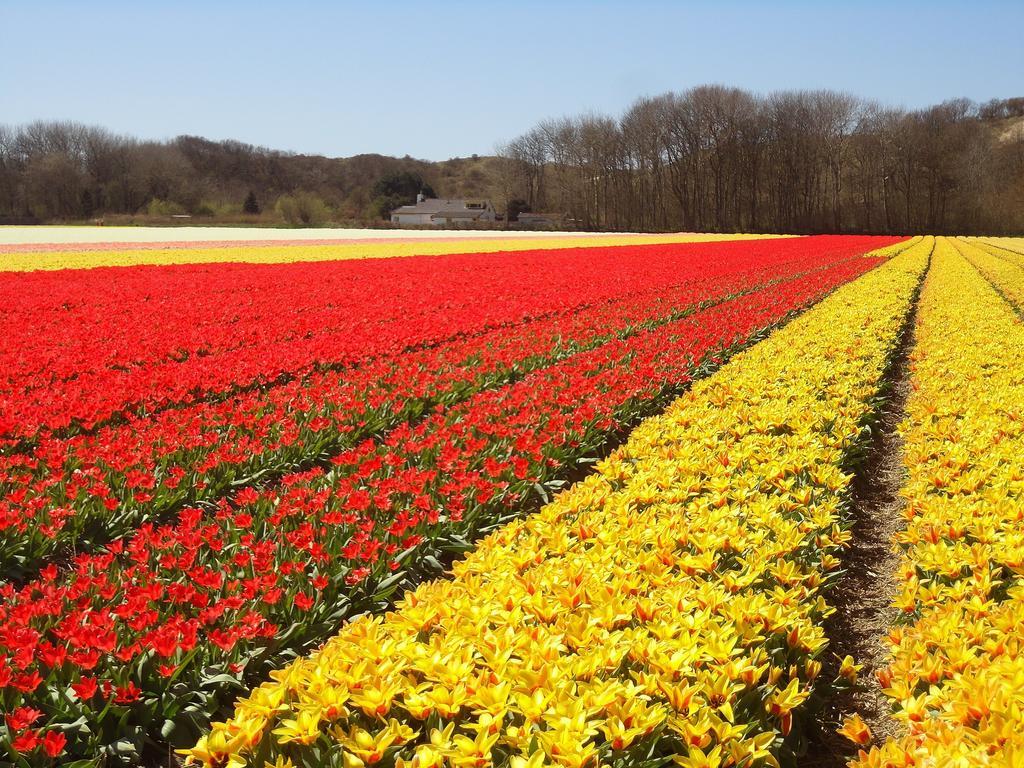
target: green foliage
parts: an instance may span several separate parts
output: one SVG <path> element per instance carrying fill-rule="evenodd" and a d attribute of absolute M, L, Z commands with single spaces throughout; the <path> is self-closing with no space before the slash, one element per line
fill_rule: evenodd
<path fill-rule="evenodd" d="M 421 193 L 427 197 L 436 197 L 436 193 L 430 185 L 425 182 L 420 174 L 407 171 L 402 171 L 384 175 L 376 181 L 371 190 L 372 200 L 369 207 L 370 217 L 387 219 L 391 211 L 401 206 L 412 204 L 416 201 L 417 195 Z"/>
<path fill-rule="evenodd" d="M 183 214 L 185 211 L 182 205 L 176 202 L 167 200 L 162 200 L 159 198 L 154 198 L 148 203 L 147 210 L 148 215 L 156 217 L 165 217 L 177 214 Z"/>
<path fill-rule="evenodd" d="M 322 199 L 312 193 L 301 191 L 291 195 L 284 195 L 279 198 L 275 207 L 277 212 L 289 225 L 299 227 L 303 226 L 310 227 L 322 226 L 328 219 L 330 215 L 330 210 Z"/>
<path fill-rule="evenodd" d="M 433 188 L 425 182 L 420 174 L 407 171 L 401 171 L 394 173 L 388 174 L 378 179 L 373 186 L 371 194 L 374 198 L 385 197 L 392 197 L 399 198 L 405 202 L 399 204 L 410 204 L 415 202 L 417 194 L 421 193 L 428 197 L 436 197 Z"/>
<path fill-rule="evenodd" d="M 403 205 L 410 204 L 396 197 L 375 197 L 369 204 L 367 209 L 369 218 L 389 220 L 391 211 Z"/>

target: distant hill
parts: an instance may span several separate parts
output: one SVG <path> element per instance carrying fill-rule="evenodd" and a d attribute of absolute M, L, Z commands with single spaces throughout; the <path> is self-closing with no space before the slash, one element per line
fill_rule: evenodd
<path fill-rule="evenodd" d="M 371 220 L 382 218 L 374 208 L 374 187 L 383 179 L 405 173 L 417 176 L 438 195 L 444 197 L 487 197 L 499 202 L 500 186 L 498 169 L 499 159 L 492 156 L 475 156 L 435 162 L 405 156 L 400 158 L 376 154 L 364 154 L 341 158 L 286 153 L 231 141 L 216 142 L 197 137 L 183 136 L 174 140 L 171 145 L 181 152 L 210 196 L 228 206 L 237 199 L 239 207 L 250 189 L 258 199 L 270 204 L 280 196 L 302 190 L 318 195 L 344 219 Z"/>
<path fill-rule="evenodd" d="M 1006 144 L 1019 141 L 1024 137 L 1024 116 L 1019 116 L 989 121 L 989 124 L 995 136 L 999 142 Z"/>
<path fill-rule="evenodd" d="M 502 209 L 497 157 L 477 156 L 434 162 L 413 158 L 366 154 L 340 158 L 284 152 L 235 141 L 215 141 L 195 136 L 180 136 L 168 142 L 144 142 L 110 133 L 104 129 L 72 123 L 35 123 L 13 129 L 0 127 L 0 222 L 69 221 L 103 218 L 113 223 L 129 220 L 150 223 L 203 220 L 222 223 L 279 224 L 296 210 L 303 212 L 290 224 L 353 223 L 385 225 L 387 209 L 395 199 L 380 200 L 377 192 L 393 178 L 413 179 L 415 187 L 404 201 L 411 203 L 420 183 L 438 195 L 448 197 L 487 197 Z"/>

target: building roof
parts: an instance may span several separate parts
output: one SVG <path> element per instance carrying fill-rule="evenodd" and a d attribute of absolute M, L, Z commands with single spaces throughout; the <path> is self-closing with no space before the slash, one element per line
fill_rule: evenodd
<path fill-rule="evenodd" d="M 391 214 L 416 214 L 449 215 L 457 214 L 468 215 L 479 214 L 492 209 L 490 201 L 479 199 L 428 199 L 412 205 L 405 205 L 393 210 Z M 485 208 L 468 208 L 466 203 L 474 203 L 483 204 Z"/>

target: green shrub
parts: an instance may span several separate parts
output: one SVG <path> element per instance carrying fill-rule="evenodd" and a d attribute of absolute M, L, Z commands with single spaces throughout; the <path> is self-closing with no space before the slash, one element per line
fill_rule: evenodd
<path fill-rule="evenodd" d="M 162 200 L 158 198 L 154 198 L 148 203 L 147 210 L 148 215 L 156 217 L 167 216 L 186 213 L 184 209 L 178 202 Z"/>
<path fill-rule="evenodd" d="M 278 213 L 286 223 L 292 226 L 304 226 L 309 227 L 322 226 L 329 218 L 330 210 L 324 201 L 314 194 L 302 191 L 291 195 L 284 195 L 279 198 L 275 207 Z"/>

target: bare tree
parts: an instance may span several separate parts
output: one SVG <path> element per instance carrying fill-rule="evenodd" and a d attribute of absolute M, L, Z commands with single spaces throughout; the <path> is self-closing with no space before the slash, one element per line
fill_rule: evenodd
<path fill-rule="evenodd" d="M 618 117 L 589 113 L 544 121 L 498 148 L 498 158 L 455 159 L 442 163 L 369 155 L 340 159 L 295 155 L 234 141 L 215 142 L 187 135 L 168 142 L 145 142 L 74 122 L 38 122 L 0 129 L 0 219 L 75 219 L 100 214 L 174 209 L 196 213 L 225 207 L 238 209 L 251 189 L 272 213 L 281 196 L 313 195 L 333 210 L 355 217 L 371 215 L 377 201 L 370 192 L 378 179 L 397 172 L 414 172 L 444 194 L 501 196 L 506 206 L 520 199 L 530 210 L 562 213 L 576 226 L 589 229 L 814 232 L 893 232 L 1016 233 L 1024 228 L 1024 98 L 994 100 L 978 106 L 962 98 L 914 111 L 889 108 L 837 91 L 784 91 L 762 96 L 720 84 L 638 99 Z"/>

